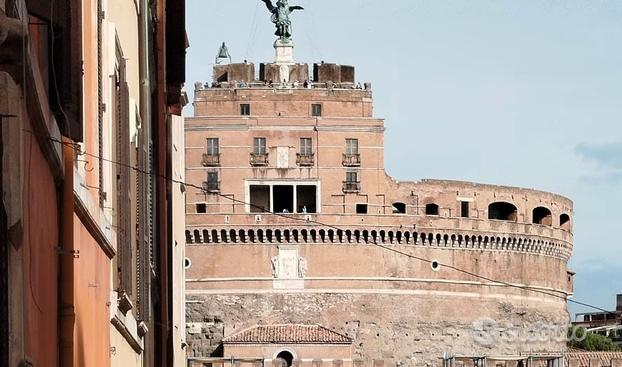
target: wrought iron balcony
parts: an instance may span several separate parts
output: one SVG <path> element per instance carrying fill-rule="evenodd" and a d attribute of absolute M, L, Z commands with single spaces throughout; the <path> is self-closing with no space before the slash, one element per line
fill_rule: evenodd
<path fill-rule="evenodd" d="M 361 164 L 360 154 L 350 154 L 344 153 L 343 156 L 343 161 L 342 161 L 344 166 L 360 166 Z"/>
<path fill-rule="evenodd" d="M 267 166 L 269 162 L 268 157 L 268 153 L 251 153 L 250 156 L 250 164 L 253 166 Z"/>
<path fill-rule="evenodd" d="M 313 166 L 314 164 L 314 154 L 302 154 L 298 153 L 297 156 L 296 161 L 297 165 L 302 166 Z"/>
<path fill-rule="evenodd" d="M 361 184 L 360 181 L 343 181 L 343 192 L 346 193 L 360 192 L 361 188 Z"/>
<path fill-rule="evenodd" d="M 210 166 L 219 166 L 220 164 L 220 154 L 208 154 L 204 153 L 202 159 L 202 165 L 207 167 Z"/>
<path fill-rule="evenodd" d="M 220 181 L 204 181 L 202 187 L 203 185 L 203 190 L 208 191 L 206 192 L 216 193 L 220 191 Z"/>

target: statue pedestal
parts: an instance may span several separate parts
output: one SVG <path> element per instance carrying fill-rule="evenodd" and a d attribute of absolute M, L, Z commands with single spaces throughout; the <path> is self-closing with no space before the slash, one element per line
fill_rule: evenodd
<path fill-rule="evenodd" d="M 276 53 L 275 59 L 275 63 L 280 64 L 294 64 L 293 52 L 294 46 L 293 42 L 291 40 L 285 41 L 279 39 L 275 42 L 274 46 Z"/>
<path fill-rule="evenodd" d="M 293 56 L 294 43 L 290 40 L 283 40 L 279 39 L 274 43 L 275 53 L 275 64 L 279 66 L 279 82 L 285 83 L 289 83 L 290 79 L 290 72 L 289 67 L 295 64 Z"/>

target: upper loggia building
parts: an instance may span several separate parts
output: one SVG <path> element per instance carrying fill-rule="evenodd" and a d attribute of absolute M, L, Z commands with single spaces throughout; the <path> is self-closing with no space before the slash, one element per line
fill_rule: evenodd
<path fill-rule="evenodd" d="M 354 67 L 323 62 L 308 64 L 294 62 L 292 45 L 275 43 L 276 61 L 269 63 L 216 63 L 212 82 L 195 84 L 194 116 L 185 119 L 186 195 L 186 272 L 188 337 L 190 355 L 244 358 L 298 360 L 304 365 L 316 361 L 382 360 L 387 365 L 441 365 L 443 355 L 505 356 L 515 362 L 528 353 L 563 352 L 566 340 L 549 337 L 534 340 L 524 336 L 545 325 L 557 325 L 564 334 L 568 318 L 566 298 L 572 294 L 572 274 L 566 266 L 572 251 L 573 204 L 567 197 L 530 189 L 457 181 L 439 180 L 397 181 L 386 174 L 384 163 L 384 120 L 374 116 L 371 83 L 358 83 Z"/>

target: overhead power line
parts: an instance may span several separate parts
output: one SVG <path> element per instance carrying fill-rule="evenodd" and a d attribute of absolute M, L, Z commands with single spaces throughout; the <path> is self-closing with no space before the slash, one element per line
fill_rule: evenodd
<path fill-rule="evenodd" d="M 370 244 L 399 255 L 415 260 L 431 264 L 434 262 L 441 266 L 472 277 L 489 282 L 509 287 L 545 295 L 564 300 L 568 302 L 594 309 L 603 312 L 611 314 L 615 313 L 600 307 L 584 302 L 571 299 L 564 295 L 553 293 L 555 291 L 547 291 L 534 286 L 514 284 L 484 276 L 452 265 L 414 255 L 373 241 Z M 154 172 L 150 172 L 129 164 L 124 163 L 101 157 L 97 155 L 83 151 L 80 145 L 76 143 L 66 142 L 50 137 L 50 141 L 57 143 L 75 150 L 79 156 L 87 156 L 96 159 L 101 159 L 102 161 L 131 169 L 138 173 L 156 177 L 174 183 L 204 191 L 207 191 L 201 186 L 179 180 Z M 330 224 L 307 218 L 303 218 L 283 213 L 274 212 L 242 200 L 216 192 L 217 193 L 210 193 L 239 204 L 247 205 L 261 210 L 263 214 L 268 214 L 284 218 L 295 221 L 315 224 L 336 230 L 343 231 L 343 228 Z M 23 129 L 28 133 L 35 134 L 31 130 Z"/>

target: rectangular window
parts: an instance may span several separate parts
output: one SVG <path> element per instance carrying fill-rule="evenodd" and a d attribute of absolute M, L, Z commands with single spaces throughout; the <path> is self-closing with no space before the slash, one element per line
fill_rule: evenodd
<path fill-rule="evenodd" d="M 321 117 L 322 115 L 322 105 L 320 104 L 312 104 L 312 116 L 315 117 Z"/>
<path fill-rule="evenodd" d="M 196 203 L 196 213 L 200 214 L 204 214 L 207 213 L 207 208 L 206 203 Z"/>
<path fill-rule="evenodd" d="M 217 138 L 207 138 L 207 154 L 212 156 L 219 155 L 219 139 Z"/>
<path fill-rule="evenodd" d="M 357 172 L 346 172 L 346 182 L 352 183 L 358 181 L 358 176 Z"/>
<path fill-rule="evenodd" d="M 250 116 L 251 114 L 251 109 L 250 104 L 240 104 L 240 114 L 243 116 Z"/>
<path fill-rule="evenodd" d="M 253 153 L 256 154 L 266 154 L 267 151 L 266 146 L 266 138 L 264 137 L 255 137 L 253 143 Z"/>
<path fill-rule="evenodd" d="M 461 201 L 461 217 L 466 218 L 470 217 L 469 212 L 469 202 L 465 201 Z"/>
<path fill-rule="evenodd" d="M 209 192 L 216 192 L 220 191 L 219 181 L 219 177 L 218 172 L 208 172 L 207 177 L 206 187 L 204 189 Z"/>
<path fill-rule="evenodd" d="M 302 155 L 309 156 L 313 154 L 312 142 L 312 138 L 301 138 L 300 141 L 300 154 Z"/>
<path fill-rule="evenodd" d="M 346 154 L 349 154 L 354 155 L 359 153 L 358 146 L 358 139 L 346 139 Z"/>
<path fill-rule="evenodd" d="M 356 213 L 359 214 L 367 214 L 368 210 L 368 205 L 366 204 L 356 204 Z"/>
<path fill-rule="evenodd" d="M 218 173 L 216 172 L 208 172 L 208 181 L 207 181 L 209 184 L 218 183 Z"/>

